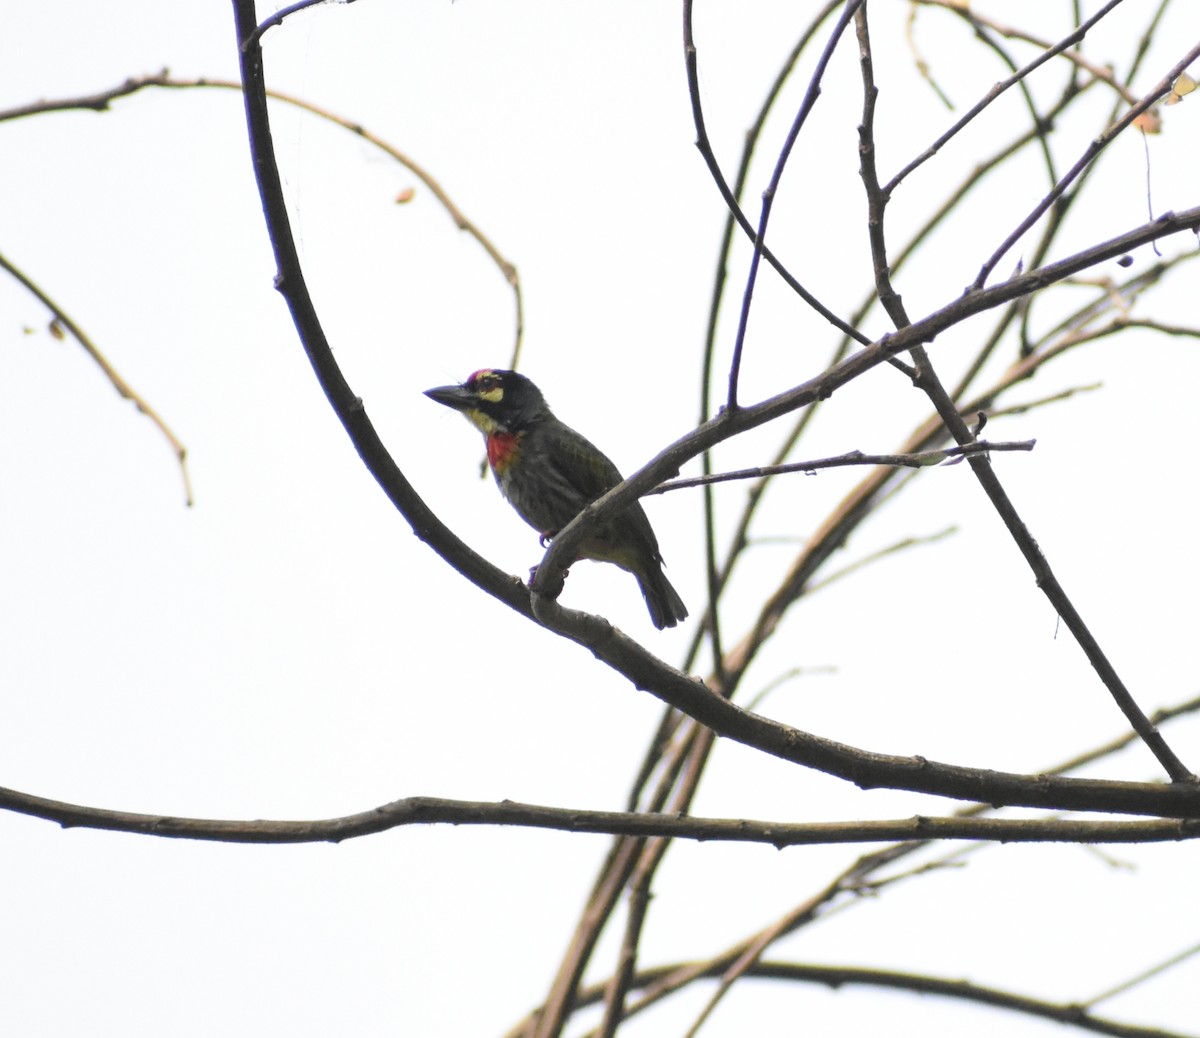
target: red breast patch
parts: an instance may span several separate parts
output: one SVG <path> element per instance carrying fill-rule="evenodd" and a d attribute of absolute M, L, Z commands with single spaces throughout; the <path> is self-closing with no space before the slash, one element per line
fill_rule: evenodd
<path fill-rule="evenodd" d="M 487 455 L 490 466 L 497 475 L 502 475 L 517 453 L 519 436 L 510 432 L 495 432 L 487 436 L 486 441 Z"/>

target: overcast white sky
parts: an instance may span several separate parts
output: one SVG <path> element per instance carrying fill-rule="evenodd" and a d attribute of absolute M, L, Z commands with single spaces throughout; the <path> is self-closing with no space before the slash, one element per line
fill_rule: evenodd
<path fill-rule="evenodd" d="M 278 294 L 235 92 L 142 92 L 102 114 L 80 111 L 0 124 L 0 248 L 67 309 L 187 444 L 196 506 L 187 510 L 172 452 L 74 344 L 47 335 L 45 310 L 8 278 L 0 284 L 0 785 L 91 806 L 217 818 L 324 818 L 417 794 L 618 809 L 658 719 L 659 703 L 471 588 L 415 539 L 365 472 L 318 390 Z M 522 363 L 560 413 L 631 471 L 696 422 L 700 352 L 723 209 L 695 148 L 683 71 L 678 4 L 364 0 L 305 12 L 265 38 L 268 82 L 357 120 L 424 164 L 521 272 L 527 329 Z M 499 1035 L 542 998 L 608 840 L 524 831 L 416 827 L 335 846 L 243 848 L 71 830 L 0 814 L 6 896 L 0 900 L 0 1030 L 9 1035 Z M 964 465 L 932 472 L 851 541 L 846 562 L 902 538 L 960 527 L 952 541 L 895 557 L 800 607 L 759 661 L 749 693 L 792 666 L 837 668 L 779 690 L 762 709 L 796 726 L 867 748 L 1010 770 L 1037 770 L 1121 732 L 1121 717 L 1042 597 Z M 420 189 L 408 206 L 392 202 L 415 178 L 348 133 L 278 108 L 274 131 L 310 285 L 340 362 L 396 459 L 428 501 L 469 544 L 515 574 L 538 561 L 537 540 L 478 475 L 479 437 L 420 392 L 510 357 L 513 296 L 486 256 Z M 1103 380 L 1105 389 L 997 425 L 996 438 L 1038 437 L 1033 454 L 998 457 L 997 468 L 1052 564 L 1146 710 L 1196 693 L 1195 510 L 1190 442 L 1198 366 L 1193 342 L 1141 335 L 1096 346 L 1046 371 L 1019 400 Z M 1196 851 L 1185 845 L 1118 850 L 1126 870 L 1076 847 L 988 849 L 955 874 L 901 885 L 784 943 L 781 956 L 957 975 L 1046 997 L 1082 999 L 1196 942 Z M 181 76 L 236 77 L 232 9 L 213 0 L 67 2 L 14 6 L 0 39 L 0 107 L 99 90 L 164 67 Z M 647 963 L 712 953 L 809 896 L 860 850 L 676 847 L 663 870 L 643 951 Z M 849 49 L 836 61 L 774 218 L 798 273 L 840 313 L 862 297 L 863 222 L 854 151 L 858 68 Z M 883 1013 L 900 1034 L 1061 1034 L 1050 1026 L 904 996 L 747 986 L 712 1019 L 706 1034 L 870 1034 Z M 697 30 L 710 131 L 726 166 L 781 58 L 816 5 L 760 1 L 698 5 Z M 945 805 L 843 785 L 723 744 L 696 805 L 697 814 L 800 820 L 903 816 Z M 916 76 L 903 37 L 905 3 L 875 4 L 882 166 L 893 171 L 952 119 Z M 818 373 L 835 338 L 767 275 L 748 339 L 743 398 L 751 401 Z M 1044 188 L 1034 177 L 997 182 L 992 208 L 950 229 L 902 288 L 911 314 L 948 302 Z M 927 408 L 886 369 L 853 387 L 815 430 L 805 456 L 892 449 Z M 582 564 L 573 568 L 564 603 L 602 613 L 670 661 L 679 660 L 692 631 L 655 632 L 627 575 Z M 1154 212 L 1196 206 L 1200 101 L 1175 107 L 1151 147 Z M 1144 145 L 1130 134 L 1103 166 L 1104 204 L 1069 237 L 1079 245 L 1135 227 L 1146 218 Z M 675 584 L 698 615 L 704 589 L 699 498 L 676 493 L 647 503 Z M 1000 77 L 946 15 L 917 21 L 941 84 L 963 110 Z M 1105 1006 L 1123 1019 L 1194 1030 L 1194 964 Z M 804 538 L 856 477 L 840 473 L 798 479 L 775 500 L 767 529 Z M 922 197 L 977 161 L 972 137 L 894 205 L 894 234 L 917 222 Z M 1180 3 L 1135 88 L 1148 89 L 1197 37 L 1196 13 Z M 750 607 L 791 556 L 779 545 L 752 555 L 731 601 Z M 630 1035 L 680 1034 L 699 1006 L 700 991 L 630 1027 Z M 1156 311 L 1194 323 L 1195 268 L 1182 267 Z M 721 467 L 764 462 L 780 436 L 770 429 L 720 451 Z M 1131 17 L 1097 35 L 1094 56 L 1127 61 Z M 1112 777 L 1158 777 L 1151 757 L 1138 748 L 1104 765 Z M 1200 725 L 1182 722 L 1167 733 L 1183 759 L 1200 769 Z M 971 351 L 981 322 L 936 343 L 936 363 Z M 1100 127 L 1092 123 L 1063 145 L 1067 165 Z M 1035 5 L 994 5 L 1006 19 L 1031 17 Z M 745 490 L 720 491 L 728 525 Z M 610 934 L 595 961 L 607 970 L 616 947 Z"/>

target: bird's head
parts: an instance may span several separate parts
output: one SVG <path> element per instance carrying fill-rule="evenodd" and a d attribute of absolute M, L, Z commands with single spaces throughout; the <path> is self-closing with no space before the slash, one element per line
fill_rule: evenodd
<path fill-rule="evenodd" d="M 438 387 L 425 391 L 425 395 L 438 402 L 460 412 L 486 436 L 498 432 L 519 433 L 537 421 L 550 415 L 550 410 L 540 390 L 525 376 L 514 371 L 499 369 L 482 369 L 475 372 L 462 384 Z"/>

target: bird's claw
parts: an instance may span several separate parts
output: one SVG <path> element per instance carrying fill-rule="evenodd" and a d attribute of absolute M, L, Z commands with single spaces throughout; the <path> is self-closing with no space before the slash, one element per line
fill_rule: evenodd
<path fill-rule="evenodd" d="M 539 566 L 530 567 L 528 585 L 531 589 L 532 588 L 538 572 Z M 564 582 L 569 573 L 569 569 L 560 570 L 561 578 Z"/>

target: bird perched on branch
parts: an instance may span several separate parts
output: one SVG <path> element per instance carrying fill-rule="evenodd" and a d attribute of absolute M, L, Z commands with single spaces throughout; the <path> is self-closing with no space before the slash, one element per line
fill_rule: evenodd
<path fill-rule="evenodd" d="M 501 492 L 518 514 L 545 539 L 552 538 L 589 504 L 623 481 L 614 463 L 584 437 L 556 418 L 539 389 L 527 377 L 510 370 L 483 369 L 472 374 L 464 384 L 427 389 L 426 396 L 461 413 L 484 434 L 488 462 Z M 585 539 L 576 557 L 613 563 L 635 575 L 656 629 L 671 628 L 688 615 L 683 601 L 664 575 L 657 538 L 641 505 L 635 502 Z"/>

